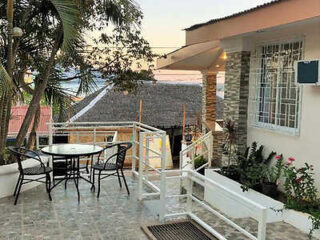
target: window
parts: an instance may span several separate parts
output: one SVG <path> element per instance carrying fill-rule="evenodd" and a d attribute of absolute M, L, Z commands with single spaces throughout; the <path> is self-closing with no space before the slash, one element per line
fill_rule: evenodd
<path fill-rule="evenodd" d="M 299 127 L 300 97 L 300 87 L 295 82 L 295 71 L 294 66 L 296 61 L 302 59 L 303 53 L 302 41 L 293 41 L 295 42 L 275 43 L 269 44 L 258 47 L 256 51 L 255 62 L 256 69 L 254 69 L 255 91 L 254 101 L 255 99 L 254 121 L 256 125 L 264 127 L 280 129 L 292 131 L 297 131 Z"/>

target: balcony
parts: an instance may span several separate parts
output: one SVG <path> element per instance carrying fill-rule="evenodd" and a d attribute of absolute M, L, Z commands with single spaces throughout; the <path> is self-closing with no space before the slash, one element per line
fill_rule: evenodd
<path fill-rule="evenodd" d="M 182 169 L 174 170 L 166 168 L 166 135 L 164 131 L 136 122 L 126 122 L 122 123 L 72 123 L 50 124 L 49 144 L 53 143 L 63 136 L 68 142 L 89 143 L 104 146 L 111 142 L 129 141 L 133 142 L 133 147 L 127 159 L 131 167 L 125 171 L 131 195 L 127 195 L 125 188 L 119 188 L 118 178 L 110 178 L 103 180 L 100 198 L 96 199 L 96 194 L 90 192 L 90 185 L 80 182 L 81 203 L 77 202 L 77 193 L 73 183 L 70 180 L 66 191 L 63 184 L 58 186 L 52 192 L 53 202 L 48 201 L 45 187 L 41 185 L 22 193 L 17 205 L 13 207 L 13 197 L 0 198 L 0 239 L 148 239 L 140 227 L 148 224 L 187 218 L 191 218 L 218 239 L 282 239 L 307 239 L 307 235 L 283 222 L 266 224 L 266 209 L 251 201 L 231 192 L 238 199 L 239 203 L 250 204 L 257 209 L 257 219 L 250 218 L 232 219 L 212 207 L 203 200 L 204 187 L 217 187 L 229 192 L 226 188 L 190 169 Z M 202 143 L 212 139 L 208 134 L 205 139 L 197 141 Z M 182 186 L 186 189 L 185 193 L 181 193 Z M 186 149 L 182 154 L 186 154 Z M 211 155 L 210 151 L 206 154 Z"/>

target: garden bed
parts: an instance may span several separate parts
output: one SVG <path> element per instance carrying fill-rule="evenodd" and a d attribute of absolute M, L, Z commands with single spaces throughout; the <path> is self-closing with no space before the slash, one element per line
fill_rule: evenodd
<path fill-rule="evenodd" d="M 18 167 L 17 163 L 14 163 L 6 165 L 0 166 L 0 198 L 6 197 L 8 196 L 12 196 L 18 179 L 19 174 Z M 22 162 L 23 167 L 25 168 L 38 166 L 39 162 L 33 159 L 27 159 Z M 25 191 L 35 187 L 42 183 L 34 182 L 33 182 L 28 184 L 23 185 L 21 191 Z M 48 159 L 48 157 L 44 157 L 42 156 L 41 158 L 44 163 L 47 163 Z"/>
<path fill-rule="evenodd" d="M 241 188 L 241 184 L 233 180 L 222 175 L 217 172 L 220 169 L 206 169 L 205 176 L 220 184 L 234 192 L 243 196 L 259 204 L 268 208 L 267 217 L 267 223 L 283 221 L 290 224 L 305 233 L 308 233 L 312 227 L 312 223 L 309 218 L 311 215 L 297 211 L 284 208 L 284 204 L 263 194 L 251 189 L 245 192 Z M 218 188 L 205 187 L 205 192 L 204 197 L 205 201 L 211 204 L 211 205 L 230 217 L 235 218 L 240 218 L 255 217 L 255 209 L 251 206 L 240 201 L 231 194 Z M 320 231 L 315 231 L 313 236 L 320 239 Z M 276 211 L 274 210 L 285 209 L 283 211 Z"/>

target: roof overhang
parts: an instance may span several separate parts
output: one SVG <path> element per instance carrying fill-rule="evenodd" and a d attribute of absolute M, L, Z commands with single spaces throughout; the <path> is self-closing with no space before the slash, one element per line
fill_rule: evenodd
<path fill-rule="evenodd" d="M 320 16 L 320 0 L 283 0 L 281 1 L 277 1 L 236 14 L 220 19 L 212 20 L 206 23 L 196 25 L 186 30 L 186 44 L 188 45 L 215 40 L 220 40 L 241 35 L 277 27 L 308 20 Z"/>
<path fill-rule="evenodd" d="M 223 60 L 223 51 L 220 45 L 220 41 L 207 41 L 209 42 L 198 43 L 183 47 L 178 50 L 168 54 L 164 57 L 157 59 L 157 69 L 182 70 L 193 70 L 202 71 L 213 70 L 222 71 L 224 67 Z"/>

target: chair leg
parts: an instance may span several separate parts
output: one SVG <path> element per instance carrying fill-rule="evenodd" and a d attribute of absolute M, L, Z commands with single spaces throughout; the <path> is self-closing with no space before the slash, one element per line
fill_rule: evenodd
<path fill-rule="evenodd" d="M 101 180 L 101 171 L 99 171 L 98 182 L 98 189 L 97 198 L 99 198 L 100 194 L 100 190 L 101 186 L 100 188 L 101 182 L 100 184 Z"/>
<path fill-rule="evenodd" d="M 15 196 L 16 195 L 19 184 L 20 184 L 21 175 L 20 173 L 15 187 L 15 188 L 13 196 Z"/>
<path fill-rule="evenodd" d="M 15 198 L 14 205 L 18 204 L 17 203 L 18 198 L 21 190 L 21 185 L 22 187 L 24 177 L 22 176 L 21 176 L 19 185 L 16 193 Z"/>
<path fill-rule="evenodd" d="M 48 172 L 46 175 L 46 185 L 47 191 L 49 198 L 50 201 L 52 201 L 51 192 L 51 180 L 50 175 Z"/>
<path fill-rule="evenodd" d="M 92 176 L 92 182 L 91 191 L 94 192 L 95 192 L 95 169 L 93 169 Z"/>
<path fill-rule="evenodd" d="M 120 187 L 121 189 L 122 187 L 122 185 L 119 173 L 119 170 L 117 170 L 117 174 Z"/>
<path fill-rule="evenodd" d="M 126 181 L 125 176 L 122 169 L 121 170 L 122 176 L 125 184 L 128 195 L 130 195 L 130 192 Z"/>

